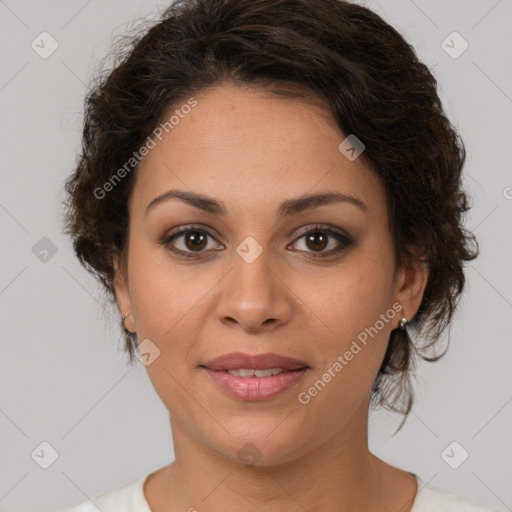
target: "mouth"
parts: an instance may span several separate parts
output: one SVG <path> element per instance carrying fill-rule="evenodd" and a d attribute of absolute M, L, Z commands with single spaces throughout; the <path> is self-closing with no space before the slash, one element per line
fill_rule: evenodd
<path fill-rule="evenodd" d="M 308 366 L 306 362 L 296 359 L 289 358 L 289 357 L 273 353 L 266 353 L 253 355 L 240 352 L 235 352 L 222 355 L 214 359 L 208 361 L 200 365 L 214 371 L 220 371 L 239 370 L 248 371 L 271 370 L 290 371 L 300 369 Z M 248 373 L 247 376 L 253 376 Z"/>
<path fill-rule="evenodd" d="M 286 370 L 281 368 L 261 369 L 240 369 L 236 369 L 222 370 L 236 377 L 247 378 L 251 378 L 258 377 L 256 378 L 269 377 L 273 376 L 284 372 L 295 371 L 297 370 Z"/>
<path fill-rule="evenodd" d="M 310 368 L 305 362 L 272 353 L 256 355 L 251 355 L 238 352 L 224 355 L 200 365 L 201 369 L 205 371 L 223 392 L 238 399 L 259 401 L 268 399 L 277 395 L 292 387 L 297 386 L 302 377 Z"/>

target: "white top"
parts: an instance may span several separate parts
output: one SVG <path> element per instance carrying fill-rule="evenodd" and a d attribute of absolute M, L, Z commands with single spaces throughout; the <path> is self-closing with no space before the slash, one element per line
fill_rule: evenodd
<path fill-rule="evenodd" d="M 85 502 L 70 508 L 62 509 L 55 512 L 98 512 L 98 508 L 103 512 L 152 512 L 144 495 L 143 486 L 149 474 L 126 486 L 113 491 L 93 496 L 90 501 Z M 411 512 L 498 512 L 492 509 L 481 506 L 477 503 L 468 499 L 454 494 L 432 485 L 426 485 L 420 477 L 412 473 L 418 483 L 418 491 Z"/>

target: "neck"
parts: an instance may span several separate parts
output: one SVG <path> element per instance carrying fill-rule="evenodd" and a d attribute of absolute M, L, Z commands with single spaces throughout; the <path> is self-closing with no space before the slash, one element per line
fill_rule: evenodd
<path fill-rule="evenodd" d="M 362 429 L 360 421 L 355 428 L 345 427 L 326 442 L 289 461 L 272 464 L 247 465 L 238 460 L 226 457 L 213 450 L 193 436 L 178 421 L 171 419 L 171 423 L 175 448 L 175 462 L 166 468 L 159 482 L 158 489 L 151 493 L 152 499 L 147 498 L 153 512 L 183 510 L 213 511 L 218 510 L 285 511 L 308 510 L 387 510 L 398 504 L 404 512 L 411 508 L 404 507 L 404 500 L 409 500 L 411 507 L 417 487 L 413 478 L 405 472 L 388 465 L 369 452 L 367 441 L 367 429 Z"/>

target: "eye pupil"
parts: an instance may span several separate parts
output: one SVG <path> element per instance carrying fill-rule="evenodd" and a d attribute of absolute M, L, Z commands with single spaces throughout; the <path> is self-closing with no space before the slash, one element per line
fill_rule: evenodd
<path fill-rule="evenodd" d="M 326 233 L 319 232 L 317 231 L 307 236 L 307 243 L 312 242 L 313 246 L 314 247 L 308 246 L 311 248 L 316 250 L 320 250 L 324 249 L 327 244 L 327 239 L 328 237 L 324 234 Z"/>
<path fill-rule="evenodd" d="M 206 244 L 206 237 L 204 233 L 200 231 L 189 231 L 185 236 L 185 243 L 188 249 L 195 250 L 200 250 L 204 248 Z M 189 242 L 193 242 L 190 247 Z"/>
<path fill-rule="evenodd" d="M 355 243 L 348 235 L 344 236 L 330 229 L 325 229 L 321 226 L 317 226 L 313 229 L 299 237 L 300 242 L 306 245 L 308 250 L 298 250 L 302 253 L 317 253 L 309 256 L 312 258 L 329 257 L 335 256 Z M 212 235 L 206 230 L 190 226 L 176 231 L 172 234 L 164 236 L 160 241 L 168 250 L 181 256 L 185 256 L 198 258 L 204 255 L 208 255 L 214 251 L 205 250 L 208 244 L 208 238 L 212 238 Z M 327 252 L 325 250 L 329 241 L 334 239 L 338 242 L 338 247 Z M 175 239 L 178 239 L 185 247 L 181 249 L 175 246 Z M 221 245 L 220 249 L 226 249 Z"/>

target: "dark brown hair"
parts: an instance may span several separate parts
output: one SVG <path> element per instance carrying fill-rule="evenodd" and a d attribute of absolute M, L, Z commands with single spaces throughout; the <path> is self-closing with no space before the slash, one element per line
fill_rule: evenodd
<path fill-rule="evenodd" d="M 67 192 L 65 230 L 73 239 L 74 250 L 81 263 L 100 280 L 113 303 L 114 258 L 124 254 L 128 225 L 127 200 L 132 189 L 137 167 L 117 181 L 104 198 L 97 193 L 132 156 L 173 108 L 206 88 L 226 82 L 268 90 L 280 86 L 293 96 L 301 98 L 300 91 L 308 91 L 323 102 L 343 134 L 354 134 L 365 144 L 364 156 L 385 184 L 397 264 L 415 260 L 428 262 L 429 276 L 421 306 L 406 330 L 392 330 L 386 354 L 372 388 L 372 402 L 407 415 L 413 402 L 409 373 L 414 364 L 413 350 L 432 362 L 444 354 L 430 357 L 422 353 L 433 346 L 450 321 L 465 283 L 463 263 L 476 257 L 479 249 L 474 236 L 463 228 L 464 213 L 470 208 L 460 180 L 465 154 L 463 143 L 442 110 L 435 78 L 400 34 L 380 17 L 367 8 L 341 0 L 177 0 L 143 34 L 121 39 L 114 54 L 117 59 L 113 68 L 100 71 L 86 98 L 82 148 L 75 170 L 64 185 Z M 125 349 L 132 363 L 135 342 L 125 330 Z M 421 347 L 414 344 L 407 331 L 411 329 L 426 340 Z M 425 254 L 419 255 L 410 248 L 420 245 Z"/>

